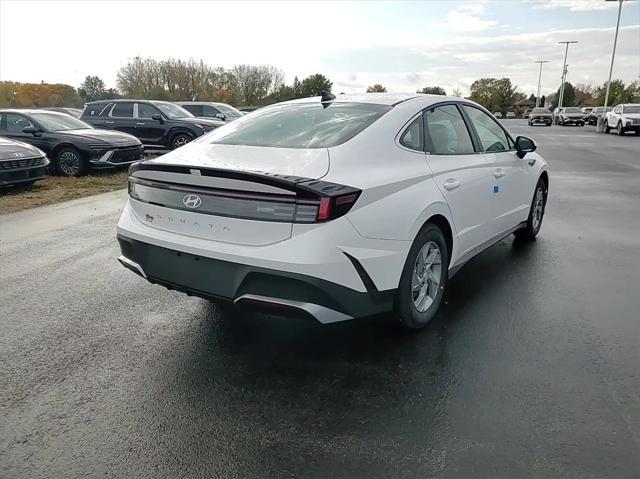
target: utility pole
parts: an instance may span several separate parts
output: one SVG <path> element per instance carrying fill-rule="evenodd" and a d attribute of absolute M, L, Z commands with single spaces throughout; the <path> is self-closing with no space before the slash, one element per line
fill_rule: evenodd
<path fill-rule="evenodd" d="M 605 97 L 603 115 L 598 119 L 597 123 L 596 132 L 604 132 L 604 118 L 606 114 L 606 109 L 608 105 L 608 100 L 609 96 L 612 73 L 614 62 L 616 48 L 621 14 L 622 4 L 623 0 L 618 0 L 619 4 L 617 20 L 615 35 L 611 59 L 610 68 Z"/>
<path fill-rule="evenodd" d="M 539 76 L 537 92 L 536 101 L 536 108 L 539 107 L 541 88 L 541 79 L 542 67 L 543 63 L 547 63 L 549 61 L 536 61 L 533 63 L 539 63 L 540 65 Z"/>
<path fill-rule="evenodd" d="M 561 44 L 566 44 L 562 75 L 561 80 L 561 86 L 559 96 L 558 108 L 561 108 L 563 104 L 564 94 L 564 87 L 566 79 L 567 69 L 567 64 L 566 64 L 568 52 L 568 48 L 569 44 L 578 43 L 578 41 L 566 41 L 557 43 Z"/>

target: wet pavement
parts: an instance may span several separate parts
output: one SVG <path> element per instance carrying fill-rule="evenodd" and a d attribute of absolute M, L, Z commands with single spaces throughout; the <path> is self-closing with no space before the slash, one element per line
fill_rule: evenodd
<path fill-rule="evenodd" d="M 534 244 L 520 245 L 508 238 L 472 260 L 452 279 L 440 316 L 420 333 L 404 333 L 389 316 L 325 326 L 305 321 L 221 312 L 207 302 L 152 286 L 116 263 L 115 223 L 125 195 L 122 191 L 0 218 L 0 477 L 367 477 L 640 477 L 640 138 L 596 135 L 593 127 L 529 127 L 522 120 L 505 121 L 512 133 L 534 137 L 551 168 L 550 200 L 540 237 Z"/>

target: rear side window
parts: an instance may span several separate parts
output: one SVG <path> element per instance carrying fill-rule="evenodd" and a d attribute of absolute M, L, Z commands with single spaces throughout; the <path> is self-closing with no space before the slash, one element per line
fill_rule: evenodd
<path fill-rule="evenodd" d="M 469 154 L 474 153 L 474 149 L 469 132 L 463 119 L 459 111 L 455 105 L 443 105 L 427 111 L 425 115 L 426 127 L 428 138 L 431 144 L 429 148 L 430 152 L 434 154 Z"/>
<path fill-rule="evenodd" d="M 229 124 L 215 130 L 207 136 L 208 142 L 225 144 L 293 148 L 322 148 L 331 147 L 346 142 L 365 129 L 393 107 L 393 106 L 361 103 L 334 103 L 326 105 L 318 103 L 288 104 L 259 110 L 247 117 L 242 117 Z"/>
<path fill-rule="evenodd" d="M 472 106 L 463 105 L 464 110 L 474 127 L 482 145 L 483 151 L 488 152 L 505 151 L 510 149 L 508 138 L 506 133 L 494 119 L 482 111 Z"/>
<path fill-rule="evenodd" d="M 423 131 L 422 114 L 417 119 L 413 121 L 409 127 L 404 131 L 400 139 L 399 143 L 407 148 L 423 152 Z"/>
<path fill-rule="evenodd" d="M 184 105 L 179 105 L 181 106 L 195 116 L 202 116 L 202 112 L 203 108 L 201 105 L 183 104 Z"/>
<path fill-rule="evenodd" d="M 90 104 L 86 106 L 84 111 L 82 115 L 85 116 L 90 116 L 94 117 L 103 116 L 107 116 L 111 106 L 114 104 L 112 103 L 99 103 L 97 104 Z"/>
<path fill-rule="evenodd" d="M 120 102 L 116 103 L 111 113 L 111 117 L 133 118 L 133 102 Z"/>

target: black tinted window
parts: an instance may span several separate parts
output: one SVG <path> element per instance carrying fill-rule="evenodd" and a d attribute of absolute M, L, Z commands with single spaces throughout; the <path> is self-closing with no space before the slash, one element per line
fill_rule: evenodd
<path fill-rule="evenodd" d="M 87 105 L 83 113 L 84 116 L 107 116 L 110 109 L 113 104 L 111 103 L 99 103 L 97 104 L 91 104 Z"/>
<path fill-rule="evenodd" d="M 111 117 L 133 118 L 133 103 L 127 102 L 120 102 L 116 103 L 111 113 Z"/>
<path fill-rule="evenodd" d="M 183 104 L 181 106 L 195 116 L 202 116 L 202 113 L 203 107 L 200 105 Z"/>
<path fill-rule="evenodd" d="M 6 113 L 6 131 L 11 132 L 22 132 L 23 128 L 30 126 L 35 126 L 27 118 L 22 115 L 13 113 Z"/>
<path fill-rule="evenodd" d="M 406 147 L 414 150 L 423 151 L 423 131 L 422 116 L 420 116 L 415 120 L 411 124 L 403 133 L 400 139 L 400 144 Z"/>
<path fill-rule="evenodd" d="M 425 118 L 426 120 L 426 129 L 430 139 L 431 145 L 431 153 L 436 154 L 467 154 L 474 153 L 474 149 L 469 132 L 460 113 L 455 105 L 444 105 L 427 111 Z"/>

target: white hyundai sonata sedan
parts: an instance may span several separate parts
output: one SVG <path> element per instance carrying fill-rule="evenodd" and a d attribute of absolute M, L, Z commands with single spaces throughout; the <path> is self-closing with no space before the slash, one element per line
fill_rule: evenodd
<path fill-rule="evenodd" d="M 408 328 L 421 328 L 434 317 L 445 293 L 448 279 L 469 259 L 510 234 L 529 241 L 539 234 L 549 187 L 547 164 L 535 151 L 536 143 L 525 137 L 512 138 L 490 112 L 473 102 L 453 97 L 407 94 L 324 95 L 320 97 L 291 101 L 258 110 L 162 157 L 133 165 L 130 170 L 129 197 L 117 227 L 123 265 L 153 283 L 204 298 L 288 314 L 303 314 L 325 324 L 390 311 Z"/>

